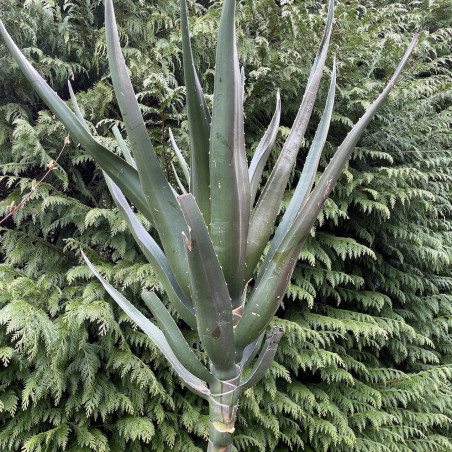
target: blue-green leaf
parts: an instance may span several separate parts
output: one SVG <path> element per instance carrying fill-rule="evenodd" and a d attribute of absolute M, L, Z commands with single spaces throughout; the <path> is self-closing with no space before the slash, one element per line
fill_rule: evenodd
<path fill-rule="evenodd" d="M 174 368 L 180 377 L 185 383 L 191 391 L 204 398 L 207 399 L 210 393 L 208 389 L 202 381 L 186 369 L 176 357 L 163 333 L 158 327 L 153 324 L 137 309 L 118 291 L 112 285 L 108 283 L 96 269 L 83 252 L 81 251 L 82 255 L 90 269 L 102 284 L 105 289 L 109 294 L 123 310 L 147 335 L 155 344 Z"/>
<path fill-rule="evenodd" d="M 242 293 L 245 282 L 244 271 L 250 209 L 250 189 L 244 139 L 243 116 L 243 97 L 235 34 L 235 0 L 224 0 L 219 29 L 216 61 L 213 108 L 210 141 L 210 171 L 211 203 L 210 234 L 233 301 L 233 308 L 240 306 Z"/>
<path fill-rule="evenodd" d="M 235 330 L 235 340 L 238 351 L 242 350 L 265 330 L 279 306 L 288 284 L 298 257 L 301 247 L 306 240 L 324 202 L 341 173 L 354 147 L 378 108 L 384 101 L 393 87 L 409 57 L 417 41 L 418 33 L 413 39 L 387 86 L 350 132 L 336 152 L 316 186 L 295 219 L 266 267 L 258 277 L 258 282 L 252 293 L 243 315 Z"/>
<path fill-rule="evenodd" d="M 188 15 L 186 0 L 180 0 L 182 42 L 183 58 L 189 128 L 191 157 L 190 192 L 194 195 L 201 210 L 206 220 L 210 218 L 210 192 L 209 147 L 210 127 L 211 119 L 200 82 L 194 64 L 189 32 Z"/>
<path fill-rule="evenodd" d="M 179 316 L 189 325 L 196 330 L 196 323 L 193 305 L 178 284 L 165 255 L 153 238 L 146 230 L 133 212 L 119 188 L 106 176 L 105 176 L 108 187 L 115 203 L 119 211 L 126 222 L 129 229 L 143 253 L 151 264 L 162 285 L 165 289 L 170 301 L 175 308 Z"/>
<path fill-rule="evenodd" d="M 171 315 L 160 300 L 155 293 L 147 291 L 142 291 L 142 297 L 146 305 L 155 317 L 173 352 L 184 367 L 193 374 L 199 378 L 207 382 L 212 381 L 213 376 L 199 360 L 194 353 L 186 341 L 182 333 Z"/>
<path fill-rule="evenodd" d="M 207 228 L 194 198 L 191 194 L 181 195 L 178 199 L 189 228 L 189 236 L 184 235 L 190 280 L 190 288 L 195 309 L 199 335 L 204 348 L 216 370 L 215 374 L 222 380 L 233 378 L 236 374 L 231 374 L 231 370 L 235 371 L 235 353 L 232 346 L 234 342 L 231 298 L 219 263 L 209 236 Z"/>
<path fill-rule="evenodd" d="M 71 84 L 69 80 L 68 81 L 68 87 L 72 104 L 73 105 L 76 116 L 78 119 L 82 124 L 87 131 L 89 133 L 90 133 L 89 128 L 81 112 L 77 101 Z"/>
<path fill-rule="evenodd" d="M 149 136 L 129 77 L 120 45 L 115 19 L 112 0 L 105 0 L 105 27 L 108 58 L 113 85 L 126 128 L 129 140 L 136 163 L 145 198 L 151 212 L 154 224 L 157 230 L 166 254 L 177 280 L 184 290 L 188 289 L 188 281 L 184 256 L 184 247 L 180 232 L 187 229 L 184 219 L 171 188 L 160 166 Z"/>
<path fill-rule="evenodd" d="M 251 217 L 249 230 L 246 263 L 247 272 L 246 277 L 250 277 L 261 255 L 267 244 L 275 223 L 283 195 L 310 119 L 325 63 L 331 34 L 334 14 L 334 0 L 330 0 L 327 22 L 323 38 L 319 48 L 307 86 L 298 112 L 290 132 L 286 140 L 280 155 L 261 194 Z"/>
<path fill-rule="evenodd" d="M 128 163 L 136 169 L 136 164 L 125 142 L 119 129 L 115 124 L 112 128 L 112 130 L 113 134 L 116 139 L 125 159 Z"/>
<path fill-rule="evenodd" d="M 170 139 L 173 149 L 176 154 L 177 158 L 182 169 L 183 170 L 187 185 L 190 186 L 190 170 L 176 142 L 173 134 L 171 128 L 169 128 L 169 131 Z"/>
<path fill-rule="evenodd" d="M 336 72 L 336 65 L 334 60 L 329 91 L 325 108 L 307 157 L 298 183 L 296 189 L 272 240 L 270 248 L 267 254 L 263 265 L 259 274 L 263 274 L 268 263 L 289 229 L 300 210 L 305 203 L 311 191 L 324 145 L 326 141 L 332 114 L 335 94 Z"/>
<path fill-rule="evenodd" d="M 240 383 L 239 388 L 240 393 L 243 393 L 244 391 L 258 383 L 263 377 L 273 361 L 277 350 L 278 344 L 284 333 L 282 328 L 278 327 L 274 327 L 270 336 L 267 337 L 259 356 L 248 377 Z"/>
<path fill-rule="evenodd" d="M 277 93 L 276 108 L 272 119 L 265 133 L 256 149 L 249 167 L 249 168 L 251 206 L 253 205 L 257 190 L 261 179 L 262 173 L 268 158 L 276 140 L 279 127 L 281 112 L 281 106 L 280 93 L 278 89 Z"/>
<path fill-rule="evenodd" d="M 173 162 L 171 162 L 171 167 L 175 178 L 179 188 L 183 195 L 187 193 L 187 191 L 179 177 L 175 168 Z"/>
<path fill-rule="evenodd" d="M 99 165 L 115 182 L 121 189 L 132 203 L 148 218 L 152 219 L 150 211 L 145 200 L 144 194 L 136 170 L 129 165 L 123 160 L 104 147 L 94 139 L 84 125 L 76 116 L 59 96 L 55 93 L 28 61 L 10 37 L 4 26 L 2 21 L 0 21 L 0 31 L 8 48 L 25 76 L 39 95 L 70 132 L 74 138 L 86 149 Z"/>

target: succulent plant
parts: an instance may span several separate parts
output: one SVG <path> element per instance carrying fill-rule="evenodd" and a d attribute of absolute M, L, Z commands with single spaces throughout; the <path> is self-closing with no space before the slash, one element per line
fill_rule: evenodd
<path fill-rule="evenodd" d="M 219 27 L 212 116 L 207 106 L 194 64 L 190 41 L 186 0 L 180 0 L 182 37 L 191 156 L 190 166 L 186 163 L 171 134 L 171 140 L 182 166 L 189 192 L 178 196 L 161 169 L 138 105 L 120 47 L 112 0 L 105 0 L 105 23 L 108 54 L 113 85 L 126 128 L 130 152 L 118 129 L 113 130 L 125 160 L 110 152 L 93 137 L 81 114 L 70 85 L 74 113 L 45 82 L 18 49 L 0 22 L 0 30 L 13 56 L 35 89 L 76 140 L 88 151 L 104 172 L 112 197 L 141 249 L 155 270 L 177 314 L 197 333 L 210 362 L 209 369 L 198 359 L 165 306 L 154 292 L 143 291 L 142 298 L 157 322 L 156 326 L 103 278 L 84 254 L 89 267 L 115 301 L 154 342 L 171 364 L 189 389 L 208 401 L 210 409 L 209 451 L 230 451 L 240 394 L 260 381 L 272 362 L 284 331 L 269 325 L 282 300 L 301 249 L 317 217 L 363 131 L 394 85 L 416 43 L 416 34 L 385 89 L 352 129 L 338 149 L 315 186 L 314 181 L 332 114 L 335 94 L 336 68 L 333 62 L 330 86 L 326 104 L 299 181 L 288 207 L 273 234 L 282 198 L 309 121 L 325 64 L 333 23 L 334 0 L 330 0 L 326 28 L 307 83 L 305 93 L 293 125 L 269 177 L 255 202 L 263 170 L 277 135 L 281 111 L 279 92 L 277 96 L 275 114 L 249 165 L 246 158 L 243 118 L 244 78 L 239 66 L 235 30 L 236 0 L 224 0 Z M 141 224 L 126 198 L 151 222 L 160 239 L 161 247 Z M 252 365 L 251 370 L 243 377 L 244 369 Z"/>

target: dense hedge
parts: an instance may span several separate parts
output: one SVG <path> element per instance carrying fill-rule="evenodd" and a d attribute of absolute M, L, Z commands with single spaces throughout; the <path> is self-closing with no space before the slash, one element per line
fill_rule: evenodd
<path fill-rule="evenodd" d="M 286 331 L 274 364 L 261 384 L 243 395 L 234 444 L 240 451 L 355 451 L 370 452 L 451 451 L 452 391 L 452 243 L 451 202 L 452 148 L 451 15 L 448 0 L 338 2 L 328 68 L 336 54 L 339 75 L 336 104 L 322 169 L 347 131 L 383 87 L 417 26 L 422 28 L 421 40 L 398 86 L 367 131 L 320 217 L 319 224 L 303 251 L 282 308 L 275 319 Z M 131 323 L 93 278 L 79 256 L 81 245 L 102 272 L 142 308 L 139 294 L 142 286 L 162 291 L 150 266 L 146 263 L 113 205 L 98 168 L 74 141 L 65 150 L 57 166 L 16 215 L 0 225 L 0 389 L 0 449 L 6 451 L 203 451 L 207 425 L 207 407 L 182 386 L 148 338 Z M 63 98 L 68 98 L 66 80 L 70 78 L 87 121 L 106 144 L 117 152 L 109 127 L 120 121 L 109 78 L 102 29 L 103 14 L 101 0 L 44 2 L 4 0 L 0 15 L 16 41 Z M 251 155 L 273 112 L 277 87 L 281 89 L 283 115 L 278 144 L 286 135 L 297 110 L 323 26 L 325 7 L 316 1 L 243 0 L 238 9 L 240 59 L 246 70 L 246 140 Z M 158 0 L 148 1 L 128 0 L 116 3 L 123 45 L 138 96 L 164 169 L 174 157 L 168 143 L 168 126 L 173 128 L 181 149 L 187 148 L 188 136 L 185 115 L 177 1 Z M 0 43 L 0 217 L 6 215 L 13 201 L 17 205 L 58 155 L 67 133 L 37 98 Z M 220 3 L 191 2 L 194 49 L 206 91 L 212 93 L 215 35 Z M 314 117 L 291 182 L 296 182 L 325 97 L 329 75 L 327 70 Z M 186 329 L 187 338 L 193 345 L 197 338 Z"/>

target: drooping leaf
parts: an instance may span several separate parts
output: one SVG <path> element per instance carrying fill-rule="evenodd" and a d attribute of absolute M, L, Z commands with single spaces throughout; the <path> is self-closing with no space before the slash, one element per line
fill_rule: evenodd
<path fill-rule="evenodd" d="M 143 191 L 136 170 L 120 158 L 104 147 L 94 139 L 85 127 L 65 103 L 51 88 L 28 61 L 13 41 L 4 26 L 2 21 L 0 21 L 0 31 L 11 53 L 25 76 L 39 95 L 70 132 L 74 138 L 86 149 L 99 165 L 115 182 L 121 189 L 129 199 L 147 218 L 152 219 L 151 212 L 147 205 Z"/>
<path fill-rule="evenodd" d="M 157 320 L 159 325 L 173 352 L 184 367 L 194 375 L 207 382 L 211 381 L 213 376 L 199 360 L 191 349 L 171 315 L 160 300 L 155 293 L 143 290 L 142 297 L 146 305 Z"/>
<path fill-rule="evenodd" d="M 106 175 L 106 181 L 111 194 L 116 205 L 119 211 L 126 222 L 129 229 L 140 248 L 152 266 L 161 283 L 165 289 L 170 301 L 175 308 L 179 316 L 190 326 L 196 330 L 196 323 L 193 306 L 191 302 L 180 287 L 172 271 L 165 255 L 153 238 L 146 230 L 133 212 L 119 188 Z"/>
<path fill-rule="evenodd" d="M 105 289 L 109 294 L 131 319 L 143 330 L 159 349 L 191 391 L 204 398 L 207 399 L 210 393 L 208 389 L 201 380 L 186 369 L 176 357 L 163 333 L 158 327 L 154 325 L 137 309 L 118 291 L 102 277 L 102 276 L 81 250 L 82 255 L 90 269 L 102 284 Z"/>

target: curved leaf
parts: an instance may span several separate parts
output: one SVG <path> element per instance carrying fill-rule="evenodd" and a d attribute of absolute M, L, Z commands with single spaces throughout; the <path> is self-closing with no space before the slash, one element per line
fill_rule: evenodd
<path fill-rule="evenodd" d="M 192 392 L 208 400 L 210 392 L 201 380 L 186 369 L 176 357 L 163 333 L 158 327 L 154 325 L 137 309 L 118 291 L 105 280 L 81 250 L 82 255 L 91 270 L 101 283 L 109 294 L 123 310 L 147 335 L 156 345 L 173 367 L 181 378 Z"/>
<path fill-rule="evenodd" d="M 243 349 L 242 357 L 240 362 L 240 366 L 242 370 L 253 360 L 261 347 L 263 339 L 265 335 L 265 331 L 261 335 Z"/>
<path fill-rule="evenodd" d="M 185 222 L 177 202 L 161 168 L 151 142 L 129 77 L 120 45 L 115 19 L 112 0 L 105 0 L 105 28 L 109 65 L 114 88 L 138 170 L 139 176 L 147 203 L 151 212 L 155 227 L 159 235 L 166 254 L 177 280 L 183 289 L 188 291 L 188 282 L 185 259 L 181 258 L 184 254 L 184 247 L 180 232 L 186 230 Z"/>
<path fill-rule="evenodd" d="M 179 316 L 190 326 L 196 330 L 196 323 L 193 305 L 182 290 L 176 280 L 166 257 L 158 245 L 152 237 L 146 230 L 133 212 L 119 188 L 106 175 L 106 181 L 111 194 L 116 205 L 119 211 L 126 222 L 129 229 L 143 253 L 151 264 L 162 285 L 165 289 L 170 301 L 175 308 Z"/>
<path fill-rule="evenodd" d="M 283 329 L 279 327 L 274 327 L 270 336 L 268 336 L 256 362 L 247 378 L 240 383 L 239 388 L 240 393 L 242 393 L 259 382 L 263 377 L 273 361 L 278 347 L 278 344 L 284 333 Z"/>
<path fill-rule="evenodd" d="M 148 218 L 152 219 L 150 210 L 146 203 L 143 191 L 136 170 L 129 165 L 123 160 L 111 152 L 96 141 L 86 129 L 84 125 L 69 108 L 65 103 L 50 87 L 28 61 L 13 41 L 6 30 L 0 19 L 0 31 L 11 53 L 25 76 L 39 95 L 70 132 L 71 134 L 95 160 L 99 165 L 115 182 L 121 189 L 132 203 Z"/>
<path fill-rule="evenodd" d="M 213 376 L 199 360 L 191 349 L 171 315 L 160 300 L 155 293 L 147 291 L 143 291 L 142 296 L 143 300 L 158 322 L 160 327 L 172 350 L 178 359 L 185 368 L 199 378 L 207 382 L 212 381 Z"/>
<path fill-rule="evenodd" d="M 179 188 L 181 190 L 182 194 L 186 194 L 187 192 L 187 191 L 184 186 L 178 175 L 175 167 L 174 166 L 173 162 L 171 162 L 171 167 L 175 178 Z"/>

